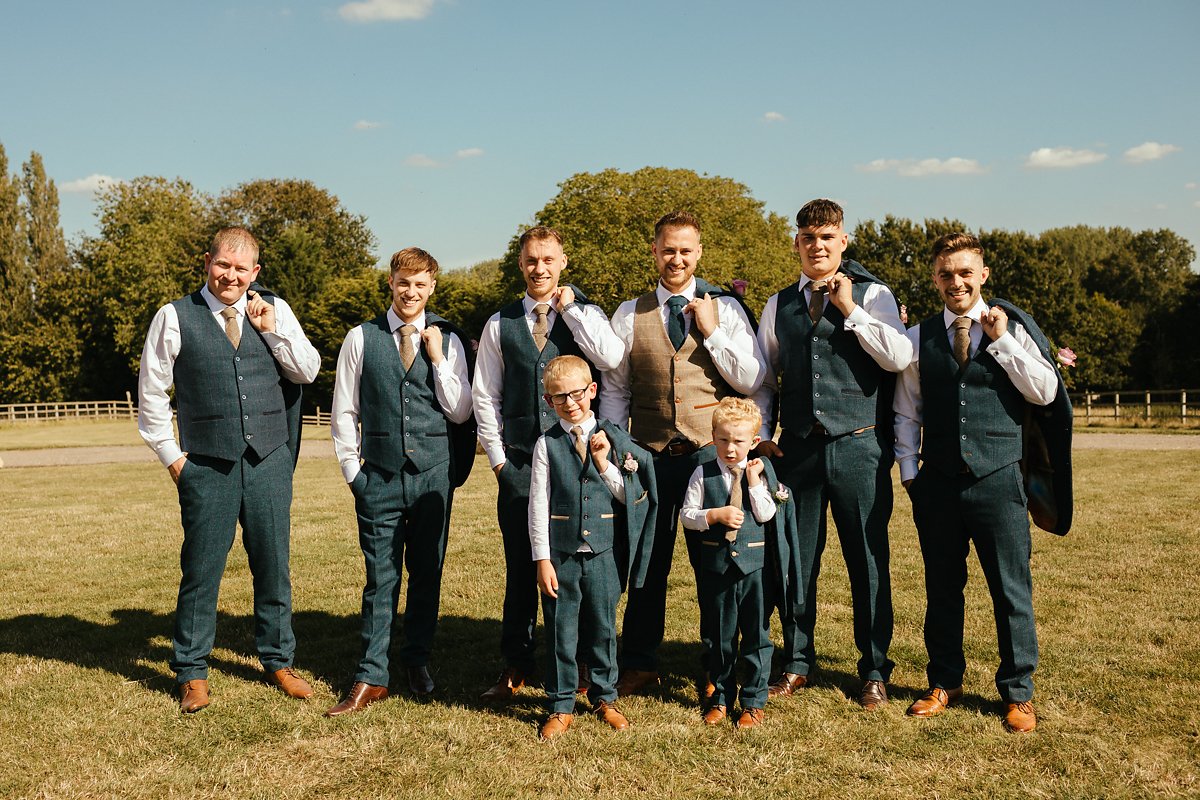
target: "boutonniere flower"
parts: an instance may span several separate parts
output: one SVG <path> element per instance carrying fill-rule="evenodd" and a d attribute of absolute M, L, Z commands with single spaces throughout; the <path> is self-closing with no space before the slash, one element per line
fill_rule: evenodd
<path fill-rule="evenodd" d="M 632 452 L 627 452 L 621 465 L 623 470 L 627 473 L 633 474 L 638 470 L 639 464 Z"/>
<path fill-rule="evenodd" d="M 1075 366 L 1077 355 L 1069 348 L 1064 347 L 1059 350 L 1057 354 L 1057 358 L 1060 363 L 1067 367 L 1071 367 Z"/>
<path fill-rule="evenodd" d="M 781 505 L 789 500 L 790 494 L 786 486 L 781 483 L 773 494 L 776 503 Z"/>

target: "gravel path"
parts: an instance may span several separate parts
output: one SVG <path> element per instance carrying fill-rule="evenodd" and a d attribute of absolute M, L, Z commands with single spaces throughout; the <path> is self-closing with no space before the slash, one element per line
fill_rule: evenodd
<path fill-rule="evenodd" d="M 0 467 L 13 468 L 81 464 L 122 463 L 153 463 L 156 456 L 146 447 L 141 445 L 125 446 L 58 448 L 47 449 L 0 451 Z M 1113 433 L 1079 432 L 1074 435 L 1074 449 L 1155 450 L 1185 450 L 1200 449 L 1200 435 L 1143 433 Z M 334 458 L 333 443 L 327 440 L 305 441 L 301 449 L 301 458 Z"/>

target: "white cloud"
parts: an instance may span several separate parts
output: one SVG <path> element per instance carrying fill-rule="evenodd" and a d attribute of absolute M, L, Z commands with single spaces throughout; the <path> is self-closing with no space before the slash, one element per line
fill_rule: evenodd
<path fill-rule="evenodd" d="M 382 127 L 383 123 L 379 122 L 364 120 L 356 121 L 353 126 L 354 130 L 361 131 L 376 129 Z"/>
<path fill-rule="evenodd" d="M 1164 203 L 1158 203 L 1154 205 L 1154 210 L 1164 211 L 1168 210 L 1168 204 Z"/>
<path fill-rule="evenodd" d="M 1127 162 L 1136 164 L 1161 159 L 1170 154 L 1181 150 L 1179 146 L 1150 141 L 1126 150 L 1123 157 Z"/>
<path fill-rule="evenodd" d="M 775 111 L 768 111 L 763 116 L 763 120 L 767 122 L 778 122 L 783 121 L 786 119 L 783 114 Z"/>
<path fill-rule="evenodd" d="M 1200 208 L 1200 200 L 1196 200 L 1198 201 L 1194 201 L 1193 205 L 1197 208 Z"/>
<path fill-rule="evenodd" d="M 944 159 L 931 158 L 921 159 L 877 159 L 857 168 L 864 172 L 888 172 L 893 171 L 904 177 L 923 177 L 933 175 L 958 175 L 981 174 L 987 171 L 977 160 L 958 157 Z"/>
<path fill-rule="evenodd" d="M 1078 150 L 1067 147 L 1060 147 L 1050 148 L 1046 147 L 1035 150 L 1029 154 L 1025 163 L 1027 168 L 1073 168 L 1101 162 L 1107 158 L 1106 154 L 1086 149 Z"/>
<path fill-rule="evenodd" d="M 339 8 L 338 13 L 344 19 L 351 22 L 364 23 L 391 21 L 420 20 L 428 16 L 432 10 L 435 0 L 363 0 L 346 3 Z"/>
<path fill-rule="evenodd" d="M 89 176 L 59 185 L 59 191 L 66 193 L 94 193 L 107 185 L 124 182 L 119 179 L 107 175 L 91 174 Z"/>
<path fill-rule="evenodd" d="M 1188 190 L 1193 190 L 1197 189 L 1200 185 L 1195 182 L 1189 182 L 1185 184 L 1184 188 Z"/>
<path fill-rule="evenodd" d="M 441 166 L 439 163 L 425 154 L 417 153 L 407 157 L 404 162 L 407 166 L 422 168 L 429 168 Z"/>
<path fill-rule="evenodd" d="M 472 148 L 467 148 L 456 151 L 456 157 L 460 159 L 464 159 L 478 157 L 484 155 L 484 149 L 476 147 L 470 147 Z"/>

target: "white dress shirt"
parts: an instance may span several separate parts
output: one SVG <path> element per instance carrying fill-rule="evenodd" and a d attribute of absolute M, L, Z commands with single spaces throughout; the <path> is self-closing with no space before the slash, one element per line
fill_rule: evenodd
<path fill-rule="evenodd" d="M 361 470 L 360 391 L 363 355 L 363 333 L 360 325 L 349 330 L 340 350 L 337 364 L 331 418 L 331 431 L 335 451 L 345 480 L 350 484 Z M 434 369 L 434 389 L 441 409 L 452 423 L 462 423 L 471 416 L 471 404 L 466 357 L 463 345 L 455 334 L 443 330 L 443 336 L 449 337 L 449 346 L 445 357 Z M 396 313 L 393 307 L 389 307 L 386 316 L 398 353 L 401 339 L 399 328 L 405 324 Z M 427 324 L 422 313 L 412 324 L 416 330 L 410 336 L 415 353 L 421 353 L 425 347 L 420 337 Z"/>
<path fill-rule="evenodd" d="M 529 529 L 532 557 L 534 561 L 550 559 L 549 530 L 550 500 L 550 474 L 545 435 L 541 435 L 535 444 L 532 456 L 530 493 L 528 507 Z M 611 460 L 599 477 L 618 502 L 625 504 L 624 479 Z M 597 421 L 593 413 L 578 424 L 583 432 L 585 443 L 597 427 Z M 560 419 L 559 423 L 574 443 L 574 436 L 569 430 L 576 424 Z M 591 552 L 591 547 L 584 542 L 576 552 Z M 589 447 L 588 458 L 592 458 Z"/>
<path fill-rule="evenodd" d="M 500 316 L 498 312 L 489 318 L 482 331 L 476 358 L 475 377 L 471 392 L 479 439 L 493 469 L 506 461 L 503 444 L 503 420 L 501 409 L 505 372 L 500 340 Z M 622 362 L 626 352 L 624 346 L 613 332 L 604 311 L 597 305 L 572 303 L 562 315 L 581 351 L 600 371 L 610 370 Z M 539 303 L 526 294 L 522 300 L 526 322 L 531 333 L 536 320 L 535 307 Z M 547 316 L 547 330 L 552 329 L 558 316 L 553 303 L 549 302 L 550 309 Z"/>
<path fill-rule="evenodd" d="M 711 527 L 706 518 L 707 513 L 712 507 L 706 508 L 702 506 L 704 499 L 704 469 L 703 465 L 696 468 L 689 479 L 680 512 L 680 518 L 685 528 L 692 530 L 706 530 Z M 751 509 L 755 518 L 760 524 L 764 524 L 776 515 L 776 506 L 766 482 L 760 477 L 760 482 L 754 486 L 749 486 L 749 494 Z M 722 460 L 718 460 L 721 476 L 727 493 L 732 490 L 732 476 L 727 465 Z M 747 462 L 747 458 L 738 463 L 744 472 Z"/>
<path fill-rule="evenodd" d="M 175 437 L 168 391 L 174 386 L 173 367 L 181 346 L 181 336 L 177 312 L 172 304 L 166 304 L 157 311 L 151 322 L 142 354 L 138 385 L 139 406 L 138 421 L 139 433 L 164 466 L 169 466 L 184 455 Z M 274 298 L 275 332 L 258 332 L 267 345 L 286 378 L 296 384 L 311 384 L 318 373 L 321 361 L 320 355 L 307 339 L 296 317 L 286 302 L 280 298 Z M 214 335 L 225 336 L 225 321 L 221 314 L 226 306 L 212 295 L 206 285 L 199 291 L 212 313 L 215 327 Z M 236 324 L 250 335 L 250 326 L 243 327 L 248 297 L 244 294 L 232 307 L 237 311 Z"/>
<path fill-rule="evenodd" d="M 751 396 L 760 386 L 765 372 L 765 366 L 749 320 L 740 304 L 731 297 L 721 296 L 715 299 L 718 304 L 718 327 L 703 343 L 719 373 L 736 393 Z M 630 359 L 626 358 L 604 373 L 599 405 L 599 416 L 628 430 L 632 383 L 636 376 L 631 375 Z M 624 345 L 627 353 L 632 351 L 637 298 L 623 302 L 612 317 L 612 329 Z M 656 289 L 659 311 L 665 331 L 669 318 L 668 299 L 674 295 L 659 282 Z M 696 297 L 696 284 L 694 278 L 678 295 L 690 302 Z M 694 323 L 690 314 L 684 314 L 685 335 Z"/>
<path fill-rule="evenodd" d="M 1036 344 L 1020 324 L 1009 323 L 1006 333 L 987 346 L 987 352 L 992 355 L 1024 398 L 1035 405 L 1044 406 L 1054 401 L 1058 388 L 1058 374 L 1054 367 L 1043 357 Z M 914 479 L 918 471 L 917 461 L 921 439 L 922 411 L 919 364 L 920 324 L 908 329 L 907 335 L 918 355 L 898 378 L 894 402 L 896 443 L 895 451 L 902 481 Z M 965 314 L 974 321 L 969 330 L 971 357 L 976 354 L 983 336 L 980 318 L 990 310 L 986 302 L 981 299 Z M 952 326 L 958 315 L 944 308 L 943 317 L 948 339 L 953 337 Z"/>
<path fill-rule="evenodd" d="M 899 373 L 913 361 L 914 349 L 905 332 L 894 296 L 885 285 L 870 282 L 865 289 L 862 305 L 857 305 L 843 323 L 844 329 L 853 332 L 865 352 L 885 371 Z M 757 339 L 766 364 L 767 371 L 761 387 L 753 398 L 764 420 L 760 435 L 765 442 L 772 437 L 774 420 L 771 413 L 774 395 L 778 391 L 779 345 L 775 330 L 779 293 L 769 298 L 761 316 Z M 811 278 L 802 274 L 798 284 L 806 309 L 811 295 Z M 830 300 L 827 295 L 823 300 L 827 306 Z"/>

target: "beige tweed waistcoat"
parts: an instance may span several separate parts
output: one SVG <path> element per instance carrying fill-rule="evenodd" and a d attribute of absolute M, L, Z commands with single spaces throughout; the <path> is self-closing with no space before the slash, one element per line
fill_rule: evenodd
<path fill-rule="evenodd" d="M 653 290 L 637 299 L 634 312 L 633 344 L 630 353 L 630 434 L 636 440 L 657 452 L 679 435 L 700 448 L 712 440 L 711 418 L 713 410 L 722 398 L 736 394 L 721 375 L 703 344 L 703 338 L 693 321 L 682 347 L 676 353 L 665 330 L 656 294 Z"/>

